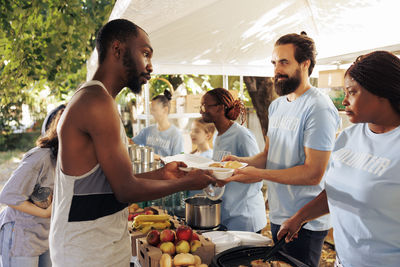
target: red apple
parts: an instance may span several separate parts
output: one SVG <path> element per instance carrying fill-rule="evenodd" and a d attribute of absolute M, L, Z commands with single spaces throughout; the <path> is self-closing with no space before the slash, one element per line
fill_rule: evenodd
<path fill-rule="evenodd" d="M 147 234 L 146 239 L 147 243 L 153 246 L 157 246 L 160 242 L 160 235 L 159 231 L 155 230 L 152 230 Z"/>
<path fill-rule="evenodd" d="M 163 242 L 174 242 L 175 240 L 175 232 L 173 230 L 169 229 L 165 229 L 161 231 L 160 237 L 160 241 Z"/>
<path fill-rule="evenodd" d="M 167 253 L 171 255 L 174 255 L 176 250 L 175 247 L 175 245 L 171 242 L 163 242 L 162 244 L 161 242 L 160 248 L 163 253 Z"/>
<path fill-rule="evenodd" d="M 146 213 L 144 214 L 148 215 L 152 215 L 155 213 L 151 210 L 148 210 L 144 212 Z"/>
<path fill-rule="evenodd" d="M 191 241 L 194 240 L 199 240 L 200 241 L 199 237 L 197 233 L 193 232 L 192 234 Z"/>
<path fill-rule="evenodd" d="M 128 221 L 133 221 L 134 217 L 135 217 L 134 214 L 129 214 L 128 217 Z"/>
<path fill-rule="evenodd" d="M 176 235 L 178 240 L 185 240 L 189 242 L 191 241 L 193 231 L 192 230 L 189 226 L 185 225 L 182 225 L 178 227 L 176 231 Z"/>

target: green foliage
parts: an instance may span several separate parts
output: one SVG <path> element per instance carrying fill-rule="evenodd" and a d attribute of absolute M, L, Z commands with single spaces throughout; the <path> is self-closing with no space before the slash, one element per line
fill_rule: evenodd
<path fill-rule="evenodd" d="M 5 135 L 10 134 L 12 130 L 18 127 L 21 119 L 21 110 L 22 104 L 28 104 L 35 120 L 45 116 L 46 106 L 50 103 L 58 102 L 68 99 L 76 87 L 85 80 L 86 72 L 86 61 L 90 56 L 94 46 L 96 32 L 107 20 L 115 1 L 95 0 L 43 0 L 39 1 L 17 0 L 0 0 L 0 134 Z"/>
<path fill-rule="evenodd" d="M 0 152 L 0 168 L 2 167 L 1 165 L 4 164 L 6 164 L 12 160 L 16 158 L 17 159 L 21 159 L 23 156 L 27 151 L 23 150 L 10 150 L 8 151 L 4 151 L 6 152 L 0 151 Z"/>
<path fill-rule="evenodd" d="M 0 141 L 0 151 L 4 151 L 15 150 L 15 149 L 23 151 L 27 151 L 32 148 L 36 146 L 35 142 L 40 135 L 40 132 L 28 132 L 26 133 L 20 133 L 5 135 L 1 137 L 4 138 L 4 139 L 2 143 Z"/>

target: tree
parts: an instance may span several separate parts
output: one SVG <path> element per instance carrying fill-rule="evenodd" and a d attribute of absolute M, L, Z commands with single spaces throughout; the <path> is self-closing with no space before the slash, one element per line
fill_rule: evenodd
<path fill-rule="evenodd" d="M 262 77 L 256 77 L 246 76 L 243 78 L 250 96 L 258 118 L 260 122 L 262 131 L 264 136 L 266 136 L 268 131 L 268 109 L 270 104 L 277 96 L 273 88 L 273 82 L 272 78 Z"/>
<path fill-rule="evenodd" d="M 2 135 L 8 134 L 19 125 L 22 104 L 28 104 L 36 120 L 45 115 L 45 107 L 49 101 L 57 102 L 67 99 L 81 82 L 85 80 L 86 72 L 86 61 L 90 56 L 94 46 L 96 32 L 107 20 L 116 1 L 94 0 L 44 0 L 38 1 L 16 0 L 12 1 L 6 0 L 0 0 L 0 131 Z"/>

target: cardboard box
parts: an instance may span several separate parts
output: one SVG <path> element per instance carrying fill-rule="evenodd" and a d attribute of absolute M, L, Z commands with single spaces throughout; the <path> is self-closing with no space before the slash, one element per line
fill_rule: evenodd
<path fill-rule="evenodd" d="M 160 267 L 159 263 L 162 253 L 162 251 L 158 248 L 147 244 L 146 238 L 138 238 L 136 246 L 137 248 L 137 256 L 140 263 L 142 267 L 152 266 L 150 267 Z M 201 235 L 199 235 L 200 240 L 203 245 L 197 249 L 193 254 L 198 256 L 202 259 L 202 263 L 211 264 L 212 259 L 215 255 L 215 244 L 210 241 L 210 240 L 205 238 Z"/>
<path fill-rule="evenodd" d="M 180 114 L 185 113 L 185 107 L 186 97 L 184 96 L 180 96 L 176 98 L 176 113 Z"/>
<path fill-rule="evenodd" d="M 346 70 L 342 69 L 337 69 L 335 70 L 331 70 L 321 71 L 319 72 L 318 85 L 319 88 L 326 88 L 339 87 L 343 87 L 344 85 L 344 75 Z"/>
<path fill-rule="evenodd" d="M 176 113 L 176 101 L 175 99 L 171 99 L 170 104 L 170 108 L 171 106 L 170 110 L 170 114 L 175 113 Z"/>
<path fill-rule="evenodd" d="M 201 99 L 203 95 L 204 94 L 199 94 L 197 95 L 188 95 L 186 96 L 185 111 L 187 113 L 200 113 Z"/>

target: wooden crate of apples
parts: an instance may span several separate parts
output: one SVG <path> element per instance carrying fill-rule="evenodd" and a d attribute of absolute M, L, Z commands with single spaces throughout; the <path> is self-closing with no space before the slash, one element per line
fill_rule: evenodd
<path fill-rule="evenodd" d="M 161 267 L 180 266 L 189 266 L 204 267 L 211 262 L 212 259 L 215 254 L 215 244 L 196 233 L 188 226 L 184 225 L 181 225 L 176 228 L 176 231 L 169 229 L 165 229 L 161 231 L 152 230 L 147 234 L 146 238 L 141 238 L 137 239 L 137 253 L 139 261 L 142 266 L 157 266 Z"/>
<path fill-rule="evenodd" d="M 174 223 L 169 215 L 164 213 L 160 210 L 154 207 L 146 207 L 141 209 L 132 204 L 129 208 L 128 226 L 130 231 L 131 238 L 132 252 L 132 256 L 136 256 L 137 251 L 136 246 L 136 239 L 138 238 L 145 237 L 147 233 L 151 230 L 155 229 L 162 230 L 168 228 L 175 228 Z"/>

